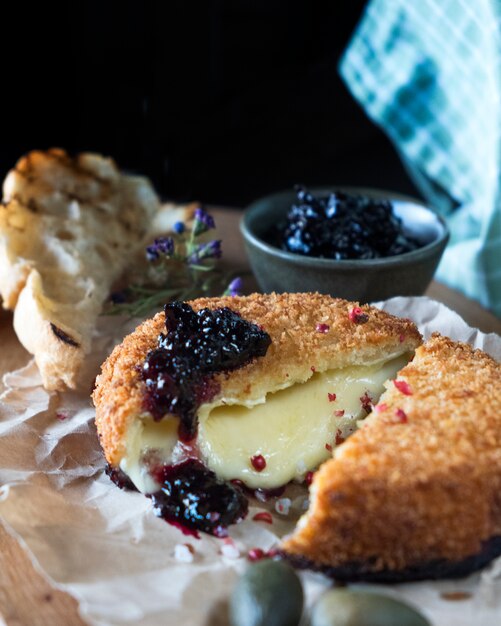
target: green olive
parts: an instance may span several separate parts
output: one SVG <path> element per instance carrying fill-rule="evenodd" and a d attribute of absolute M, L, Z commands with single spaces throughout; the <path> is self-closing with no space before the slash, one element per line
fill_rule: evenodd
<path fill-rule="evenodd" d="M 313 608 L 311 616 L 311 626 L 430 626 L 428 620 L 410 606 L 398 600 L 371 590 L 353 589 L 332 589 L 323 594 Z"/>
<path fill-rule="evenodd" d="M 293 568 L 286 561 L 275 561 L 267 559 L 251 564 L 235 586 L 230 601 L 230 614 L 232 626 L 298 626 L 301 618 L 303 607 L 303 592 L 300 580 Z"/>

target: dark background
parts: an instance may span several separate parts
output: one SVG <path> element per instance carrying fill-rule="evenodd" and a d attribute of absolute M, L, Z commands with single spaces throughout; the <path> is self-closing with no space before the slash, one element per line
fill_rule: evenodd
<path fill-rule="evenodd" d="M 3 88 L 1 99 L 3 127 L 0 154 L 0 176 L 4 175 L 20 155 L 33 148 L 63 147 L 71 151 L 92 150 L 113 156 L 121 167 L 149 175 L 163 197 L 240 206 L 263 194 L 299 183 L 310 185 L 330 183 L 374 186 L 416 193 L 389 141 L 367 118 L 348 93 L 337 73 L 338 60 L 363 12 L 365 1 L 325 2 L 313 0 L 173 0 L 111 3 L 107 1 L 87 0 L 81 3 L 24 5 L 9 8 L 2 27 Z"/>

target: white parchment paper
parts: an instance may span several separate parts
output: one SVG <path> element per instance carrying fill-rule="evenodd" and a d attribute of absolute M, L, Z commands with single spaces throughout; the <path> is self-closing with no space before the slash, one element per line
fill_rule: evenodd
<path fill-rule="evenodd" d="M 89 386 L 85 393 L 49 394 L 42 389 L 36 365 L 32 362 L 4 377 L 5 392 L 0 399 L 0 515 L 30 553 L 35 562 L 55 584 L 78 598 L 82 617 L 92 625 L 185 625 L 194 626 L 227 624 L 224 603 L 237 577 L 246 565 L 245 554 L 252 547 L 267 549 L 278 545 L 279 538 L 291 530 L 304 505 L 305 494 L 297 488 L 291 493 L 292 507 L 288 516 L 275 513 L 273 502 L 265 505 L 253 500 L 247 520 L 231 529 L 231 542 L 205 536 L 199 540 L 187 537 L 152 514 L 150 501 L 140 494 L 121 491 L 103 474 L 104 462 L 93 423 L 94 411 L 89 397 L 91 382 L 99 364 L 130 327 L 105 318 L 101 324 L 87 372 Z M 435 626 L 494 626 L 501 623 L 501 557 L 481 572 L 462 580 L 418 583 L 380 587 L 417 605 Z M 456 314 L 440 304 L 425 298 L 396 298 L 380 305 L 384 310 L 415 320 L 425 337 L 436 331 L 481 347 L 501 361 L 501 338 L 496 335 L 485 335 L 467 326 Z M 317 574 L 302 573 L 309 604 L 330 582 Z M 272 510 L 274 518 L 273 525 L 251 520 L 254 514 L 263 509 Z M 442 593 L 467 592 L 464 600 L 453 601 L 444 599 Z M 181 544 L 190 544 L 195 554 L 181 548 Z M 183 557 L 193 558 L 192 562 L 183 562 Z"/>

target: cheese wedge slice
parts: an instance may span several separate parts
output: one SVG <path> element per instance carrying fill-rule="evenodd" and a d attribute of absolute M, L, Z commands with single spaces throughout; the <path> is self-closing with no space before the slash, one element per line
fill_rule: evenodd
<path fill-rule="evenodd" d="M 468 345 L 435 334 L 417 350 L 414 359 L 399 374 L 397 384 L 387 384 L 378 406 L 358 430 L 315 475 L 310 491 L 310 508 L 297 525 L 295 533 L 284 541 L 283 549 L 296 564 L 321 570 L 339 580 L 369 580 L 385 582 L 464 576 L 481 567 L 501 553 L 501 365 L 485 353 Z"/>

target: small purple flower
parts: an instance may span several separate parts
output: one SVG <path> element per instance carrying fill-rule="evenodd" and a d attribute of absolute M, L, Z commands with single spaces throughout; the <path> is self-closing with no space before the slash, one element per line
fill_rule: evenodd
<path fill-rule="evenodd" d="M 162 238 L 155 239 L 153 244 L 152 244 L 146 248 L 146 256 L 148 261 L 154 261 L 158 259 L 162 256 L 171 257 L 174 252 L 174 242 L 172 238 L 168 237 L 160 237 Z"/>
<path fill-rule="evenodd" d="M 184 233 L 185 229 L 186 228 L 184 223 L 180 221 L 179 221 L 174 224 L 173 229 L 175 233 L 180 234 Z"/>
<path fill-rule="evenodd" d="M 243 287 L 243 282 L 241 277 L 237 277 L 231 281 L 226 289 L 225 294 L 233 297 L 241 295 Z"/>
<path fill-rule="evenodd" d="M 211 258 L 220 258 L 222 255 L 221 244 L 221 240 L 214 240 L 207 243 L 201 244 L 198 245 L 195 250 L 188 259 L 188 263 L 192 265 L 194 264 L 198 264 L 201 260 Z"/>
<path fill-rule="evenodd" d="M 215 229 L 215 223 L 213 217 L 207 212 L 202 208 L 198 207 L 195 212 L 195 217 L 193 227 L 193 231 L 195 237 L 211 229 Z"/>
<path fill-rule="evenodd" d="M 159 254 L 156 249 L 154 245 L 152 244 L 152 245 L 147 247 L 146 250 L 146 256 L 147 260 L 151 262 L 156 260 L 159 258 Z"/>

